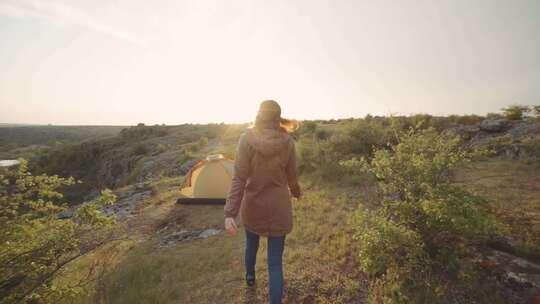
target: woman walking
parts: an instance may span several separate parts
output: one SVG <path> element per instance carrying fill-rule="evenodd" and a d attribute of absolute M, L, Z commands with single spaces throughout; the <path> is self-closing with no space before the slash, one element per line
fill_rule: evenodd
<path fill-rule="evenodd" d="M 285 237 L 292 229 L 292 218 L 291 195 L 300 200 L 301 192 L 297 179 L 294 141 L 288 133 L 297 129 L 298 124 L 294 121 L 281 118 L 281 109 L 278 103 L 272 100 L 261 102 L 256 118 L 254 127 L 247 130 L 239 139 L 231 188 L 225 207 L 225 228 L 230 231 L 237 228 L 235 218 L 240 211 L 242 222 L 245 228 L 246 239 L 245 256 L 246 284 L 252 287 L 255 283 L 255 270 L 256 258 L 260 236 L 267 237 L 268 241 L 267 252 L 269 279 L 269 292 L 270 304 L 276 304 L 281 303 L 283 288 L 283 278 L 282 259 L 285 242 Z"/>

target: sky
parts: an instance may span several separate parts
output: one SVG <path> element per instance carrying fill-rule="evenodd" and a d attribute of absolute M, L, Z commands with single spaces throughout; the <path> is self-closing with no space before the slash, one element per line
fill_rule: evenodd
<path fill-rule="evenodd" d="M 434 0 L 430 1 L 260 0 L 183 1 L 109 0 L 92 1 L 68 0 L 0 0 L 0 123 L 100 125 L 169 124 L 221 122 L 248 122 L 253 120 L 259 103 L 266 99 L 275 99 L 281 104 L 284 117 L 300 119 L 318 119 L 362 117 L 369 113 L 375 115 L 405 115 L 419 113 L 438 115 L 461 114 L 487 114 L 512 104 L 534 105 L 540 103 L 540 1 Z"/>

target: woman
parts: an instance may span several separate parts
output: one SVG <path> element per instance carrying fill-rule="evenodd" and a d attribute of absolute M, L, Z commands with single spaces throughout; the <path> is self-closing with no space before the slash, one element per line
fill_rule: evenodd
<path fill-rule="evenodd" d="M 245 256 L 246 282 L 248 286 L 253 286 L 255 282 L 255 265 L 260 235 L 268 238 L 268 248 L 269 296 L 271 304 L 281 303 L 283 288 L 283 281 L 282 258 L 286 234 L 292 230 L 292 212 L 290 194 L 300 200 L 301 193 L 297 178 L 294 140 L 287 134 L 298 128 L 298 124 L 293 121 L 281 118 L 281 109 L 278 103 L 272 100 L 268 100 L 261 103 L 253 128 L 248 129 L 239 139 L 231 188 L 225 207 L 225 226 L 227 230 L 236 230 L 235 218 L 240 211 L 242 222 L 245 228 L 246 238 Z"/>

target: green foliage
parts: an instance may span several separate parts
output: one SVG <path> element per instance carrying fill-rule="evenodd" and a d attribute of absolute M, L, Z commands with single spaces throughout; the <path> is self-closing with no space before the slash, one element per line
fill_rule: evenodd
<path fill-rule="evenodd" d="M 194 154 L 192 153 L 196 152 L 206 145 L 208 144 L 208 138 L 206 137 L 201 137 L 200 139 L 195 142 L 194 142 L 187 144 L 185 150 L 184 148 L 185 153 L 190 154 Z"/>
<path fill-rule="evenodd" d="M 530 112 L 531 110 L 532 109 L 527 106 L 517 105 L 512 105 L 505 108 L 501 109 L 505 117 L 511 120 L 522 120 L 526 114 Z"/>
<path fill-rule="evenodd" d="M 18 303 L 22 302 L 41 303 L 52 303 L 57 299 L 73 296 L 80 292 L 84 281 L 61 284 L 54 282 L 55 277 L 71 262 L 97 248 L 108 241 L 111 235 L 111 225 L 114 221 L 99 211 L 101 207 L 114 201 L 115 197 L 109 190 L 103 191 L 101 196 L 95 200 L 85 204 L 76 211 L 73 220 L 63 220 L 58 218 L 58 213 L 66 209 L 59 203 L 64 196 L 56 189 L 76 183 L 72 177 L 67 179 L 56 176 L 39 175 L 35 176 L 28 172 L 27 163 L 23 160 L 19 168 L 6 170 L 0 167 L 0 243 L 2 244 L 0 252 L 0 303 Z"/>
<path fill-rule="evenodd" d="M 540 119 L 540 105 L 535 105 L 537 106 L 533 106 L 532 109 L 536 118 L 539 119 Z"/>
<path fill-rule="evenodd" d="M 198 142 L 199 147 L 202 147 L 207 145 L 209 141 L 207 137 L 202 137 L 198 140 L 197 144 Z"/>
<path fill-rule="evenodd" d="M 145 144 L 141 143 L 140 143 L 138 144 L 137 144 L 131 148 L 131 154 L 137 156 L 141 155 L 145 155 L 148 153 L 148 149 Z"/>
<path fill-rule="evenodd" d="M 491 113 L 487 113 L 486 118 L 495 119 L 503 118 L 504 116 L 499 113 L 493 113 L 489 112 Z"/>
<path fill-rule="evenodd" d="M 416 271 L 423 268 L 423 263 L 426 259 L 422 240 L 418 233 L 394 221 L 389 220 L 377 212 L 364 210 L 359 210 L 354 214 L 352 224 L 357 228 L 353 238 L 361 244 L 358 252 L 362 268 L 372 277 L 378 277 L 385 274 L 389 269 L 400 270 L 402 273 L 410 275 Z"/>
<path fill-rule="evenodd" d="M 317 122 L 313 121 L 302 121 L 302 123 L 298 131 L 299 134 L 312 134 L 316 131 L 317 127 Z"/>
<path fill-rule="evenodd" d="M 161 137 L 167 135 L 170 128 L 166 126 L 158 126 L 160 125 L 152 126 L 146 126 L 140 122 L 138 125 L 133 127 L 127 128 L 121 130 L 120 135 L 125 140 L 133 142 L 133 141 L 146 139 L 152 137 Z"/>
<path fill-rule="evenodd" d="M 385 150 L 391 146 L 397 144 L 398 134 L 411 128 L 420 129 L 426 129 L 432 127 L 439 131 L 462 124 L 474 124 L 481 121 L 482 117 L 474 115 L 463 116 L 437 117 L 425 114 L 418 114 L 413 116 L 376 117 L 368 115 L 363 119 L 344 119 L 332 124 L 323 124 L 316 121 L 304 121 L 298 132 L 299 168 L 302 173 L 318 176 L 327 181 L 337 181 L 341 180 L 345 172 L 338 164 L 339 161 L 355 158 L 372 157 L 374 149 Z M 349 171 L 353 178 L 360 176 L 353 171 Z"/>
<path fill-rule="evenodd" d="M 497 231 L 497 225 L 488 212 L 485 200 L 452 183 L 451 170 L 481 155 L 486 155 L 486 151 L 465 149 L 457 136 L 438 132 L 431 128 L 420 130 L 414 129 L 399 134 L 399 143 L 388 150 L 376 150 L 371 160 L 354 158 L 340 163 L 351 170 L 368 171 L 376 177 L 383 198 L 374 212 L 359 211 L 356 215 L 355 226 L 362 269 L 375 278 L 374 288 L 385 303 L 408 303 L 422 291 L 422 297 L 430 297 L 438 292 L 438 282 L 431 277 L 458 273 L 460 262 L 467 252 L 467 243 L 474 241 L 478 241 Z"/>
<path fill-rule="evenodd" d="M 130 184 L 136 183 L 141 174 L 144 163 L 146 159 L 145 157 L 141 157 L 135 164 L 135 166 L 131 172 L 131 174 L 129 175 L 127 183 Z"/>
<path fill-rule="evenodd" d="M 324 126 L 318 126 L 313 122 L 305 122 L 299 131 L 300 137 L 297 144 L 298 156 L 298 165 L 301 173 L 313 175 L 321 178 L 326 181 L 340 181 L 344 175 L 345 171 L 338 163 L 341 159 L 347 159 L 357 156 L 370 156 L 374 147 L 384 147 L 393 137 L 391 129 L 387 125 L 389 121 L 355 119 L 343 121 L 331 127 Z"/>
<path fill-rule="evenodd" d="M 163 144 L 162 145 L 161 143 L 156 146 L 156 153 L 159 154 L 163 153 L 163 152 L 167 151 L 167 146 Z"/>

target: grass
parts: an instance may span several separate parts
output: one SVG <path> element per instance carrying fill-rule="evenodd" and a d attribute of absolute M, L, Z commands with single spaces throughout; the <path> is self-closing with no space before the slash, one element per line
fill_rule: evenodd
<path fill-rule="evenodd" d="M 222 235 L 211 238 L 183 243 L 171 248 L 159 248 L 158 243 L 154 240 L 142 243 L 132 250 L 124 261 L 106 278 L 107 286 L 106 298 L 108 303 L 237 303 L 237 290 L 241 285 L 241 250 L 237 244 L 241 244 L 240 240 L 234 241 Z"/>
<path fill-rule="evenodd" d="M 518 241 L 518 249 L 522 255 L 540 258 L 540 160 L 511 160 L 491 159 L 476 164 L 471 168 L 459 171 L 456 179 L 464 182 L 469 189 L 489 199 L 492 210 L 496 216 L 505 225 L 505 234 Z"/>
<path fill-rule="evenodd" d="M 223 232 L 209 238 L 181 242 L 171 247 L 159 247 L 159 231 L 167 227 L 190 230 L 211 228 L 222 229 L 223 221 L 223 206 L 200 206 L 178 205 L 174 202 L 179 195 L 179 179 L 167 178 L 154 185 L 157 194 L 146 203 L 136 220 L 128 223 L 134 239 L 113 250 L 119 250 L 111 270 L 97 282 L 100 288 L 76 303 L 262 303 L 267 301 L 266 241 L 262 240 L 257 259 L 257 286 L 254 290 L 246 288 L 244 282 L 243 251 L 244 241 L 242 228 L 236 236 L 230 236 Z M 353 186 L 323 185 L 310 181 L 304 181 L 305 195 L 302 201 L 294 202 L 294 230 L 287 236 L 284 256 L 285 286 L 286 303 L 365 303 L 369 284 L 365 276 L 359 269 L 356 259 L 354 244 L 351 240 L 348 221 L 350 213 L 360 205 L 369 205 L 366 200 L 374 199 L 367 186 Z M 538 252 L 540 229 L 540 166 L 539 162 L 492 160 L 474 164 L 474 168 L 464 169 L 456 173 L 456 179 L 463 181 L 472 190 L 490 199 L 494 212 L 506 226 L 506 234 L 518 238 L 521 252 L 526 253 Z M 89 261 L 79 266 L 89 265 Z"/>
<path fill-rule="evenodd" d="M 267 298 L 266 240 L 262 240 L 257 259 L 257 289 L 245 288 L 243 258 L 244 238 L 242 229 L 233 237 L 224 232 L 208 238 L 181 242 L 171 247 L 159 247 L 158 231 L 168 226 L 188 230 L 213 228 L 222 230 L 223 206 L 195 206 L 174 204 L 179 192 L 173 186 L 179 182 L 173 179 L 165 179 L 155 186 L 158 194 L 145 204 L 137 220 L 129 223 L 133 238 L 129 243 L 110 250 L 118 250 L 111 270 L 90 288 L 95 290 L 83 298 L 77 299 L 76 303 L 264 303 Z M 348 303 L 361 301 L 364 297 L 366 279 L 353 269 L 354 263 L 346 250 L 335 250 L 341 244 L 348 244 L 346 215 L 358 202 L 358 198 L 351 194 L 334 195 L 339 191 L 327 191 L 313 189 L 307 190 L 303 200 L 294 203 L 295 227 L 292 233 L 287 236 L 284 262 L 286 297 L 288 303 Z M 83 269 L 101 256 L 95 255 L 80 263 L 79 269 Z"/>

